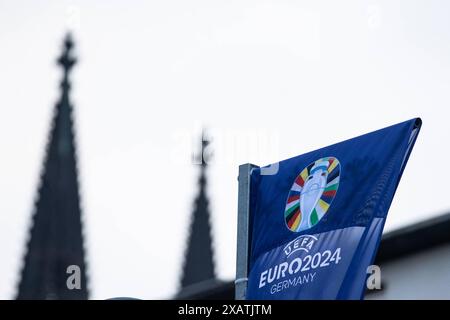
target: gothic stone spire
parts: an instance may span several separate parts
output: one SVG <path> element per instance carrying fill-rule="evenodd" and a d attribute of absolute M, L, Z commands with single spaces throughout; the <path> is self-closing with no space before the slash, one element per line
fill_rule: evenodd
<path fill-rule="evenodd" d="M 69 78 L 70 72 L 76 62 L 72 52 L 73 42 L 69 34 L 64 41 L 63 52 L 58 61 L 63 70 L 63 79 L 61 83 L 61 96 L 56 105 L 39 188 L 29 237 L 17 295 L 17 299 L 87 299 L 88 297 L 81 217 L 81 213 L 72 114 L 72 106 L 69 100 L 70 83 Z M 67 273 L 69 265 L 80 269 L 80 289 L 75 288 L 69 289 L 67 281 L 70 276 L 78 273 Z M 77 286 L 76 278 L 72 279 L 71 285 Z"/>
<path fill-rule="evenodd" d="M 205 137 L 203 133 L 202 135 L 200 174 L 198 185 L 199 191 L 194 203 L 194 209 L 192 215 L 189 234 L 187 251 L 185 257 L 181 282 L 182 289 L 192 285 L 200 283 L 204 281 L 216 279 L 213 253 L 209 203 L 206 190 L 207 188 L 207 181 L 206 177 L 207 161 L 205 159 L 207 148 L 209 142 Z"/>

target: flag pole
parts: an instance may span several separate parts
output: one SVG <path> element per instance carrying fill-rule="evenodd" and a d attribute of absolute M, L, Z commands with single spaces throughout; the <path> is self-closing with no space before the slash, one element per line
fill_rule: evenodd
<path fill-rule="evenodd" d="M 250 192 L 250 176 L 252 168 L 258 168 L 255 165 L 248 163 L 239 166 L 238 187 L 238 206 L 237 229 L 237 252 L 236 269 L 235 292 L 235 300 L 245 300 L 246 296 L 248 277 L 249 240 L 249 226 Z"/>

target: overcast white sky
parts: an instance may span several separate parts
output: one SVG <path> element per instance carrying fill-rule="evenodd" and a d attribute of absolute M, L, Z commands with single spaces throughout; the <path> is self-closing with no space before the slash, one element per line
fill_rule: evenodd
<path fill-rule="evenodd" d="M 92 298 L 101 299 L 122 296 L 145 298 L 167 298 L 175 293 L 179 279 L 188 223 L 196 188 L 197 170 L 189 161 L 200 128 L 207 125 L 215 142 L 215 159 L 209 175 L 214 243 L 219 278 L 232 280 L 235 270 L 237 164 L 248 162 L 264 165 L 418 116 L 422 117 L 424 124 L 390 211 L 385 231 L 390 230 L 444 213 L 450 208 L 447 185 L 450 129 L 448 122 L 450 99 L 450 4 L 446 1 L 247 1 L 198 1 L 0 1 L 0 298 L 11 299 L 15 292 L 52 114 L 57 97 L 61 73 L 54 63 L 61 50 L 62 39 L 68 27 L 73 28 L 79 62 L 74 72 L 72 98 L 75 108 L 79 168 L 90 283 Z"/>

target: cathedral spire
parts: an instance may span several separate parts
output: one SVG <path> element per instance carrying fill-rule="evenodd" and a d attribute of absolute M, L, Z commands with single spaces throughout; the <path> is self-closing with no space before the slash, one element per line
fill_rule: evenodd
<path fill-rule="evenodd" d="M 32 224 L 29 237 L 17 295 L 17 299 L 87 299 L 88 295 L 82 231 L 80 202 L 72 114 L 72 106 L 69 100 L 70 80 L 70 73 L 76 62 L 72 52 L 73 44 L 71 36 L 67 35 L 64 42 L 62 55 L 57 61 L 63 70 L 63 78 L 61 82 L 61 96 L 56 105 L 39 188 L 34 210 Z M 72 275 L 79 277 L 79 283 L 77 278 L 67 280 Z"/>
<path fill-rule="evenodd" d="M 213 252 L 210 219 L 210 214 L 209 201 L 207 195 L 207 159 L 208 161 L 207 148 L 209 143 L 203 132 L 202 136 L 200 160 L 200 175 L 198 183 L 199 191 L 194 202 L 194 209 L 193 209 L 187 245 L 187 250 L 183 266 L 183 272 L 181 280 L 181 290 L 206 281 L 216 280 Z"/>

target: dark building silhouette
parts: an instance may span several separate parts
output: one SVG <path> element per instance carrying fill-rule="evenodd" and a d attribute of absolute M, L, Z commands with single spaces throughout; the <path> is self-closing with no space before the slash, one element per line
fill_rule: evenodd
<path fill-rule="evenodd" d="M 216 278 L 213 247 L 211 229 L 209 201 L 207 195 L 207 162 L 205 158 L 209 142 L 202 133 L 201 150 L 198 161 L 200 166 L 199 191 L 194 203 L 194 207 L 190 226 L 186 252 L 183 265 L 180 290 L 176 298 L 184 298 L 203 290 L 215 287 L 223 283 Z"/>
<path fill-rule="evenodd" d="M 61 83 L 61 96 L 56 105 L 38 193 L 34 211 L 32 224 L 18 290 L 17 299 L 87 299 L 88 297 L 81 217 L 80 201 L 73 127 L 72 108 L 69 97 L 70 87 L 69 75 L 76 62 L 72 52 L 73 46 L 72 37 L 68 34 L 64 41 L 63 52 L 57 63 L 63 70 L 63 79 Z M 69 290 L 67 283 L 68 278 L 75 273 L 67 273 L 67 268 L 72 265 L 79 266 L 81 289 L 76 289 Z M 69 282 L 76 285 L 76 281 Z"/>

